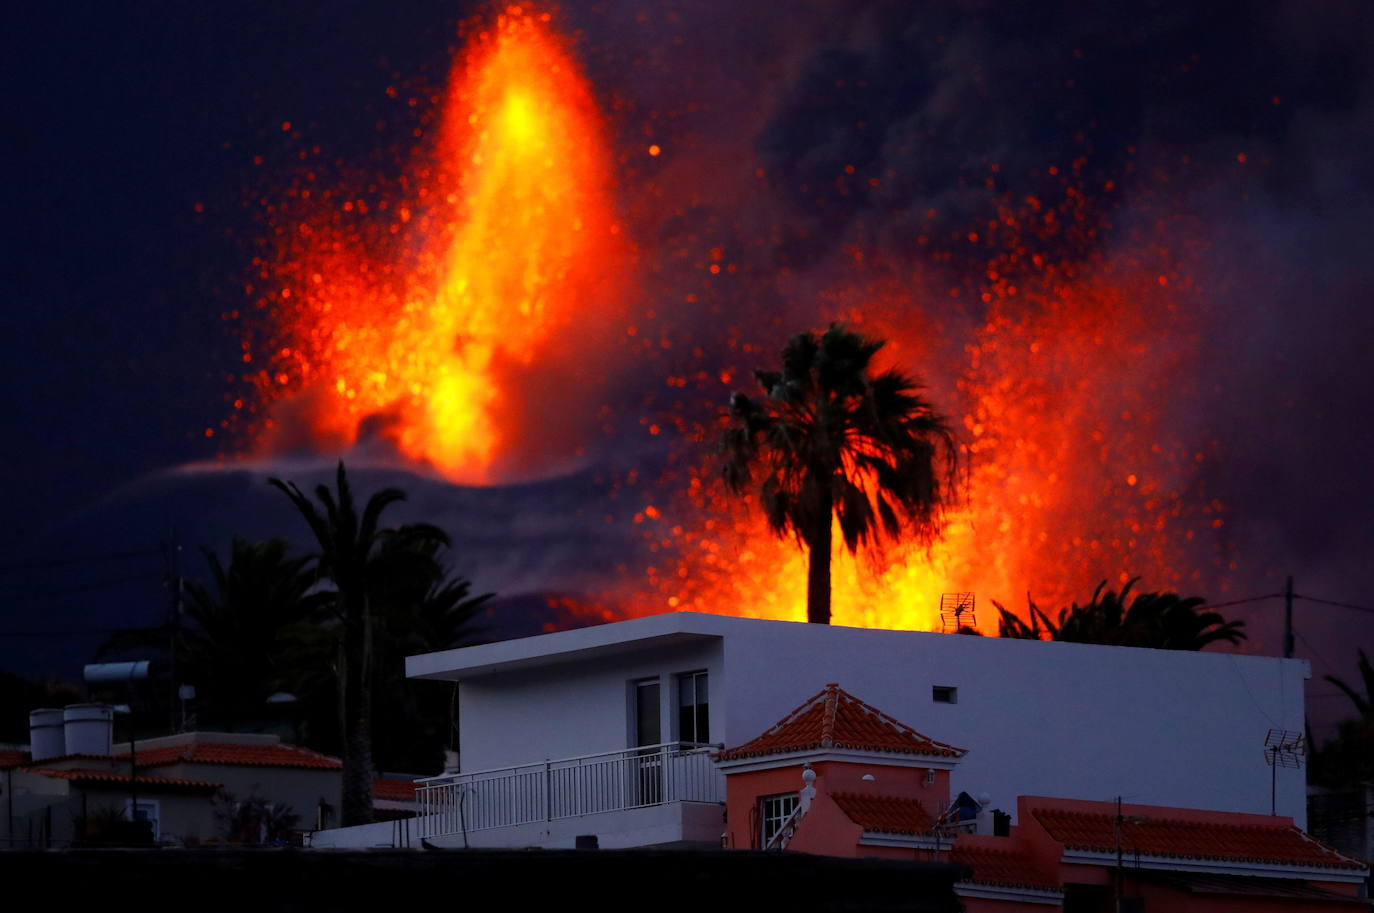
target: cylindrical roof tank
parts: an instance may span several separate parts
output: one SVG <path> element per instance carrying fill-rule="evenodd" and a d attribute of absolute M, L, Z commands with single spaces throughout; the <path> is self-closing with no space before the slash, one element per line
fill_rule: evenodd
<path fill-rule="evenodd" d="M 64 711 L 60 709 L 47 708 L 32 710 L 29 715 L 30 727 L 30 739 L 31 759 L 36 762 L 62 756 L 66 753 L 65 742 Z"/>
<path fill-rule="evenodd" d="M 108 756 L 112 754 L 113 708 L 105 704 L 86 703 L 69 705 L 63 709 L 66 753 L 72 755 Z"/>

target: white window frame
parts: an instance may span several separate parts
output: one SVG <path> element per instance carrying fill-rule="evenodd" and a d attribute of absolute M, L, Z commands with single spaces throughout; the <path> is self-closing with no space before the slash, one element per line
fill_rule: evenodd
<path fill-rule="evenodd" d="M 800 798 L 799 793 L 794 792 L 759 797 L 760 848 L 765 848 L 799 806 Z"/>
<path fill-rule="evenodd" d="M 683 742 L 708 743 L 710 739 L 710 681 L 709 670 L 699 669 L 677 674 L 674 678 L 674 695 L 675 701 L 673 719 L 676 741 Z M 681 718 L 684 682 L 690 680 L 692 684 L 693 707 L 697 706 L 696 701 L 696 679 L 698 675 L 702 677 L 706 685 L 707 697 L 706 704 L 708 717 L 706 738 L 699 738 L 700 733 L 690 733 L 694 737 L 688 738 L 689 734 L 682 731 Z M 693 728 L 695 728 L 696 713 L 693 713 Z"/>

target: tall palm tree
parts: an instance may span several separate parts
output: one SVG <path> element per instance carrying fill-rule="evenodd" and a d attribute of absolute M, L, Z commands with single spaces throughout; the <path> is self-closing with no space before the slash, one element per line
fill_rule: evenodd
<path fill-rule="evenodd" d="M 315 490 L 318 506 L 293 483 L 274 478 L 268 481 L 287 496 L 307 522 L 317 542 L 320 574 L 334 585 L 335 614 L 340 628 L 336 669 L 340 694 L 340 722 L 343 744 L 343 787 L 341 823 L 345 826 L 371 822 L 373 774 L 371 727 L 375 652 L 373 599 L 377 593 L 400 575 L 420 571 L 428 580 L 437 577 L 435 555 L 439 547 L 450 544 L 446 533 L 430 524 L 411 524 L 394 529 L 380 528 L 381 515 L 388 507 L 405 499 L 405 492 L 389 487 L 371 495 L 359 513 L 342 461 L 337 468 L 335 489 L 321 483 Z"/>
<path fill-rule="evenodd" d="M 723 481 L 736 493 L 743 493 L 757 481 L 760 500 L 770 527 L 780 536 L 793 535 L 808 552 L 807 615 L 810 622 L 829 623 L 832 518 L 837 519 L 845 546 L 853 553 L 860 545 L 876 543 L 879 532 L 895 537 L 905 532 L 929 543 L 941 529 L 941 509 L 953 480 L 955 449 L 952 433 L 943 417 L 920 395 L 917 381 L 894 369 L 870 376 L 870 362 L 884 344 L 832 324 L 824 334 L 809 332 L 797 335 L 783 348 L 781 371 L 755 371 L 765 396 L 757 401 L 737 392 L 730 398 L 730 424 L 721 439 Z"/>

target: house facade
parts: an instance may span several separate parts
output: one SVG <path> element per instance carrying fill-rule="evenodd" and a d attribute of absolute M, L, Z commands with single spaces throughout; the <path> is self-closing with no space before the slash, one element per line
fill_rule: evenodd
<path fill-rule="evenodd" d="M 1269 729 L 1303 731 L 1306 661 L 1226 654 L 1167 651 L 805 624 L 676 612 L 595 627 L 409 657 L 409 677 L 458 682 L 460 773 L 421 783 L 419 823 L 435 845 L 570 846 L 594 836 L 600 846 L 719 844 L 726 830 L 724 778 L 710 756 L 765 731 L 805 697 L 833 682 L 948 745 L 974 748 L 952 769 L 926 765 L 956 793 L 989 794 L 1015 818 L 1019 794 L 1096 800 L 1124 794 L 1143 804 L 1261 814 L 1273 811 L 1304 824 L 1304 783 L 1301 771 L 1271 770 L 1262 750 Z"/>
<path fill-rule="evenodd" d="M 843 857 L 957 863 L 967 872 L 956 887 L 969 913 L 1106 913 L 1123 910 L 1167 910 L 1176 913 L 1202 913 L 1369 910 L 1364 894 L 1369 867 L 1305 835 L 1289 817 L 1114 802 L 1028 796 L 1016 797 L 1017 825 L 1008 814 L 989 808 L 990 796 L 951 795 L 946 775 L 974 753 L 932 739 L 831 683 L 759 736 L 715 755 L 727 782 L 727 845 Z"/>

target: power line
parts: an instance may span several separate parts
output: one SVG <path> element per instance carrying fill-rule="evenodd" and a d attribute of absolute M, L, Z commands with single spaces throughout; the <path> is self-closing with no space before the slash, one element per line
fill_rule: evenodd
<path fill-rule="evenodd" d="M 1334 668 L 1328 660 L 1317 651 L 1313 644 L 1309 641 L 1300 633 L 1295 631 L 1295 636 L 1307 647 L 1309 651 L 1329 669 Z"/>
<path fill-rule="evenodd" d="M 1359 611 L 1374 613 L 1374 607 L 1370 607 L 1341 602 L 1323 599 L 1304 595 L 1294 594 L 1294 598 L 1306 600 L 1312 602 Z"/>
<path fill-rule="evenodd" d="M 1212 609 L 1232 606 L 1261 601 L 1269 599 L 1282 597 L 1285 594 L 1279 593 L 1274 593 L 1235 600 L 1219 603 L 1206 603 L 1200 608 Z"/>
<path fill-rule="evenodd" d="M 122 552 L 91 554 L 65 558 L 0 564 L 0 571 L 32 570 L 61 567 L 112 560 L 128 558 L 161 553 L 161 548 L 146 548 L 137 550 Z"/>

